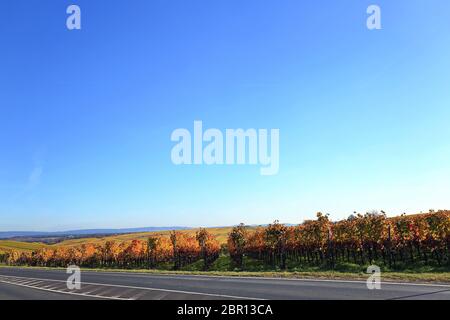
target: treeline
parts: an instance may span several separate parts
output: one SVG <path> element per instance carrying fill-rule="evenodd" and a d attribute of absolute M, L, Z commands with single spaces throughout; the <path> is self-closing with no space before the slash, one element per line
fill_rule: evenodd
<path fill-rule="evenodd" d="M 276 221 L 266 227 L 251 228 L 241 225 L 234 227 L 228 236 L 227 244 L 221 246 L 214 236 L 205 229 L 200 229 L 194 237 L 182 232 L 173 231 L 169 237 L 149 237 L 146 241 L 134 240 L 128 243 L 118 243 L 114 241 L 108 241 L 100 245 L 87 243 L 77 247 L 64 247 L 46 248 L 31 252 L 10 251 L 0 256 L 0 260 L 11 265 L 23 265 L 57 267 L 64 267 L 71 264 L 87 267 L 108 268 L 169 268 L 178 269 L 203 259 L 203 269 L 208 270 L 221 252 L 228 253 L 235 268 L 245 269 L 245 256 L 274 267 L 284 269 L 307 265 L 323 266 L 332 269 L 339 263 L 365 264 L 376 263 L 391 267 L 407 266 L 419 263 L 425 265 L 450 266 L 450 211 L 431 211 L 427 214 L 411 215 L 404 215 L 388 219 L 384 212 L 379 213 L 355 214 L 344 220 L 336 222 L 330 221 L 328 216 L 318 213 L 316 220 L 309 220 L 297 226 L 286 226 Z"/>
<path fill-rule="evenodd" d="M 171 232 L 170 237 L 149 237 L 146 241 L 134 240 L 129 243 L 120 243 L 113 241 L 107 241 L 103 244 L 94 244 L 88 243 L 73 247 L 60 246 L 55 248 L 45 248 L 30 252 L 23 252 L 12 250 L 0 256 L 0 260 L 10 265 L 23 265 L 47 267 L 64 267 L 71 265 L 94 268 L 155 268 L 164 264 L 173 264 L 173 268 L 177 269 L 197 261 L 203 258 L 203 269 L 207 270 L 212 263 L 219 257 L 220 245 L 213 235 L 205 229 L 200 229 L 193 237 L 185 233 L 175 231 Z"/>
<path fill-rule="evenodd" d="M 317 213 L 317 220 L 306 221 L 301 225 L 289 227 L 276 222 L 266 227 L 261 227 L 251 232 L 243 225 L 234 227 L 228 238 L 228 249 L 235 266 L 243 267 L 244 256 L 248 256 L 285 270 L 288 262 L 293 266 L 306 265 L 323 265 L 332 268 L 339 262 L 353 263 L 362 265 L 375 262 L 391 267 L 410 265 L 416 263 L 439 265 L 449 265 L 450 229 L 450 211 L 430 211 L 430 213 L 415 215 L 404 215 L 392 218 L 387 218 L 384 212 L 378 213 L 356 214 L 343 221 L 335 222 L 330 221 L 327 215 Z"/>

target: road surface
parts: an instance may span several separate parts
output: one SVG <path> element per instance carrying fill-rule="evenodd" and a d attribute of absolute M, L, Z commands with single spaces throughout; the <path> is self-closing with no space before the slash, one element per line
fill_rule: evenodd
<path fill-rule="evenodd" d="M 22 268 L 0 268 L 0 299 L 31 299 L 35 300 L 48 299 L 103 299 L 136 300 L 140 299 L 155 300 L 167 299 L 182 300 L 199 300 L 264 299 L 290 300 L 319 299 L 425 299 L 450 300 L 450 285 L 428 284 L 415 284 L 382 282 L 380 290 L 368 290 L 365 281 L 293 279 L 218 277 L 210 276 L 176 275 L 158 275 L 139 273 L 125 273 L 82 271 L 81 276 L 81 288 L 77 290 L 68 290 L 66 282 L 69 275 L 63 270 L 28 269 Z"/>

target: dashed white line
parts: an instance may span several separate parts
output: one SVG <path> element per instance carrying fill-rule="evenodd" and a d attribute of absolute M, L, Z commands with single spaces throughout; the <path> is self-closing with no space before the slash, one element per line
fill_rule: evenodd
<path fill-rule="evenodd" d="M 112 297 L 93 295 L 92 295 L 81 293 L 69 292 L 65 291 L 55 290 L 39 287 L 22 284 L 15 282 L 11 282 L 3 280 L 0 280 L 0 282 L 12 285 L 20 286 L 29 288 L 39 290 L 57 293 L 73 295 L 88 297 L 117 300 L 130 300 L 128 299 L 116 298 Z"/>
<path fill-rule="evenodd" d="M 263 300 L 265 299 L 251 297 L 235 296 L 231 295 L 215 294 L 196 292 L 178 290 L 155 288 L 134 286 L 118 285 L 107 284 L 99 283 L 83 282 L 83 284 L 88 285 L 94 285 L 101 286 L 122 288 L 143 290 L 152 291 L 160 291 L 164 292 L 186 294 L 195 295 L 199 295 L 217 297 L 234 299 L 257 300 Z M 14 276 L 9 276 L 10 278 L 23 279 L 54 282 L 66 282 L 62 280 L 47 279 L 35 278 L 29 278 Z M 7 283 L 9 282 L 0 279 L 2 281 Z M 37 289 L 39 287 L 32 287 Z M 84 295 L 80 293 L 76 294 L 82 295 Z M 44 290 L 49 290 L 47 289 L 41 289 Z M 13 282 L 9 284 L 14 284 Z M 65 293 L 64 291 L 60 293 Z M 71 292 L 69 293 L 75 294 Z"/>

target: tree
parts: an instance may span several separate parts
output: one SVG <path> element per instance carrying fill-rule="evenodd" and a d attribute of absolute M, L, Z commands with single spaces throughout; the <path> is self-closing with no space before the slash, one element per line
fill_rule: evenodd
<path fill-rule="evenodd" d="M 208 238 L 209 235 L 205 228 L 200 228 L 199 231 L 196 232 L 196 239 L 201 249 L 201 256 L 204 262 L 203 270 L 207 270 L 208 266 L 207 262 L 206 247 L 206 242 Z"/>
<path fill-rule="evenodd" d="M 228 234 L 228 248 L 230 256 L 234 263 L 238 268 L 243 268 L 243 260 L 248 233 L 247 229 L 243 223 L 242 223 L 237 226 L 233 227 L 232 231 Z"/>
<path fill-rule="evenodd" d="M 147 258 L 148 268 L 154 268 L 156 265 L 156 260 L 157 248 L 159 243 L 159 239 L 156 237 L 149 237 L 147 240 Z"/>
<path fill-rule="evenodd" d="M 281 269 L 286 269 L 286 254 L 287 232 L 287 227 L 281 224 L 276 220 L 274 223 L 269 225 L 265 230 L 265 235 L 266 247 L 270 252 L 270 259 L 272 264 L 276 264 L 277 260 L 279 261 L 279 265 Z"/>
<path fill-rule="evenodd" d="M 174 270 L 178 270 L 180 266 L 179 256 L 178 251 L 178 242 L 179 232 L 178 232 L 174 230 L 170 234 L 170 238 L 172 245 L 173 250 L 173 254 Z"/>

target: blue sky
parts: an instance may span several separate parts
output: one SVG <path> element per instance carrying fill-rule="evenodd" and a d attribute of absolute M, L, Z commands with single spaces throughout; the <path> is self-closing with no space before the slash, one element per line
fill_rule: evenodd
<path fill-rule="evenodd" d="M 344 0 L 339 1 L 175 0 L 130 1 L 44 0 L 36 1 L 6 0 L 0 5 L 0 230 L 59 230 L 80 228 L 158 226 L 207 226 L 267 223 L 277 219 L 283 222 L 297 223 L 314 216 L 317 211 L 328 212 L 333 219 L 345 218 L 354 211 L 385 209 L 390 215 L 450 207 L 450 22 L 448 15 L 450 4 L 447 0 L 420 1 Z M 177 128 L 192 128 L 194 120 L 202 120 L 205 128 L 280 128 L 280 170 L 276 176 L 260 176 L 258 166 L 174 166 L 170 159 L 172 131 Z M 66 7 L 74 2 L 82 9 L 82 31 L 66 30 Z M 370 31 L 366 28 L 367 8 L 371 4 L 381 5 L 383 30 Z"/>

